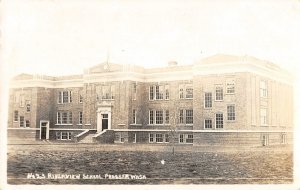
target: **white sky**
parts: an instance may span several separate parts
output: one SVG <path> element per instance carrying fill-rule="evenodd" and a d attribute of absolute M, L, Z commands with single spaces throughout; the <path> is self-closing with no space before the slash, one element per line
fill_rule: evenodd
<path fill-rule="evenodd" d="M 299 62 L 300 36 L 300 0 L 264 1 L 204 1 L 189 0 L 179 1 L 139 1 L 135 0 L 117 1 L 45 0 L 41 1 L 33 0 L 10 0 L 3 3 L 2 8 L 4 12 L 2 20 L 3 28 L 3 59 L 10 67 L 9 73 L 14 74 L 22 72 L 52 75 L 77 74 L 83 73 L 83 69 L 103 62 L 107 59 L 108 49 L 111 63 L 130 63 L 149 67 L 166 65 L 168 61 L 175 60 L 181 64 L 190 64 L 201 58 L 218 53 L 223 53 L 237 55 L 250 55 L 273 62 L 291 71 L 295 71 Z"/>

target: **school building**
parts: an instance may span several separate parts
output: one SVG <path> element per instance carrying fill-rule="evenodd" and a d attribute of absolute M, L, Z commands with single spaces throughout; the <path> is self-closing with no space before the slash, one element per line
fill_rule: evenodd
<path fill-rule="evenodd" d="M 105 63 L 97 65 L 84 71 L 82 75 L 74 75 L 57 77 L 37 75 L 21 74 L 13 78 L 10 85 L 8 129 L 8 142 L 25 142 L 29 140 L 50 142 L 91 143 L 147 143 L 160 144 L 171 143 L 204 146 L 222 145 L 243 146 L 268 146 L 266 145 L 292 143 L 293 137 L 293 95 L 292 80 L 290 74 L 272 63 L 249 56 L 215 55 L 203 59 L 190 65 L 181 65 L 176 62 L 167 62 L 165 67 L 155 68 L 144 68 L 140 66 Z"/>

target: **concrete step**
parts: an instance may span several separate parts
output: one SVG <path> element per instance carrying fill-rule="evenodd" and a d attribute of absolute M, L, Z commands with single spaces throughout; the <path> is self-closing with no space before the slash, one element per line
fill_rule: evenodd
<path fill-rule="evenodd" d="M 78 142 L 79 143 L 94 143 L 93 140 L 93 136 L 95 136 L 95 134 L 90 134 L 88 135 Z"/>

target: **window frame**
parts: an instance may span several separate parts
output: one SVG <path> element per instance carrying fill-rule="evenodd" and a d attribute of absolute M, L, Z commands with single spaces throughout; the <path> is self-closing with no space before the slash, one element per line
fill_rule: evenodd
<path fill-rule="evenodd" d="M 185 124 L 188 125 L 193 125 L 193 109 L 186 109 L 185 112 Z"/>
<path fill-rule="evenodd" d="M 218 129 L 224 129 L 224 114 L 221 112 L 219 112 L 215 114 L 215 128 Z M 221 117 L 221 121 L 220 119 Z"/>
<path fill-rule="evenodd" d="M 13 117 L 13 122 L 19 122 L 19 111 L 18 110 L 14 110 Z"/>
<path fill-rule="evenodd" d="M 212 92 L 205 92 L 204 95 L 204 108 L 212 108 L 213 106 L 213 101 L 212 103 L 213 97 Z"/>
<path fill-rule="evenodd" d="M 223 101 L 224 99 L 224 92 L 223 85 L 215 85 L 215 101 Z"/>
<path fill-rule="evenodd" d="M 235 106 L 236 108 L 235 104 L 228 104 L 227 107 L 227 121 L 233 121 L 231 122 L 236 121 L 236 111 Z M 229 107 L 233 107 L 233 113 L 232 110 L 229 109 Z"/>
<path fill-rule="evenodd" d="M 209 118 L 205 118 L 207 119 L 204 119 L 204 129 L 213 129 L 213 120 Z M 211 128 L 210 126 L 210 128 L 206 127 L 206 123 L 207 125 L 206 121 L 210 121 Z M 209 124 L 209 123 L 208 122 L 208 124 Z"/>
<path fill-rule="evenodd" d="M 235 86 L 236 84 L 235 79 L 231 78 L 233 79 L 226 79 L 226 94 L 235 94 Z"/>
<path fill-rule="evenodd" d="M 19 127 L 20 127 L 24 128 L 25 126 L 25 117 L 23 116 L 19 116 Z M 22 118 L 22 119 L 21 120 L 21 118 Z"/>

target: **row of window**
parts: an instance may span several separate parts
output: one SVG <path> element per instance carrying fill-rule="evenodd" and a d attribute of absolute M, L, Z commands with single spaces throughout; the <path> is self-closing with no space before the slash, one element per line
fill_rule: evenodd
<path fill-rule="evenodd" d="M 14 122 L 18 122 L 19 120 L 19 126 L 22 127 L 30 127 L 30 120 L 25 120 L 24 116 L 19 116 L 19 115 L 18 111 L 14 111 Z"/>
<path fill-rule="evenodd" d="M 56 132 L 56 140 L 71 140 L 72 138 L 72 132 Z"/>
<path fill-rule="evenodd" d="M 73 123 L 72 116 L 72 112 L 66 111 L 60 111 L 62 112 L 57 112 L 57 124 L 71 124 Z M 82 124 L 83 122 L 83 112 L 78 112 L 79 119 L 78 121 L 79 123 L 77 124 Z"/>
<path fill-rule="evenodd" d="M 72 103 L 72 91 L 60 91 L 58 92 L 57 103 L 59 104 Z M 79 95 L 79 103 L 82 103 L 83 102 L 83 98 L 82 91 L 80 91 L 78 95 Z"/>

